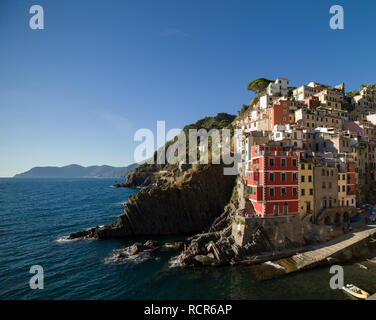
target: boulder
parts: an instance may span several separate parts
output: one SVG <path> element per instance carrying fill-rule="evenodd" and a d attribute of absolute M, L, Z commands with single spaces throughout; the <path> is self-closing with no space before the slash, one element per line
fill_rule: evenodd
<path fill-rule="evenodd" d="M 201 264 L 205 266 L 209 266 L 214 264 L 215 263 L 215 259 L 207 255 L 197 255 L 193 258 Z"/>
<path fill-rule="evenodd" d="M 149 240 L 144 243 L 144 247 L 149 248 L 147 249 L 152 249 L 157 247 L 158 245 L 158 241 L 156 240 Z"/>
<path fill-rule="evenodd" d="M 133 245 L 131 249 L 131 255 L 135 255 L 143 251 L 144 249 L 144 247 L 142 243 L 137 243 L 133 244 Z"/>

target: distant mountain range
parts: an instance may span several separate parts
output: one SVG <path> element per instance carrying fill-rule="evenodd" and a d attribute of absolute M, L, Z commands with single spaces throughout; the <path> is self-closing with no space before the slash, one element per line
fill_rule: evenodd
<path fill-rule="evenodd" d="M 85 167 L 78 165 L 74 164 L 62 167 L 55 167 L 51 166 L 47 167 L 35 167 L 26 172 L 14 175 L 14 178 L 123 178 L 127 176 L 129 172 L 133 170 L 138 164 L 134 163 L 126 167 L 114 167 L 105 165 L 99 166 L 93 166 Z"/>

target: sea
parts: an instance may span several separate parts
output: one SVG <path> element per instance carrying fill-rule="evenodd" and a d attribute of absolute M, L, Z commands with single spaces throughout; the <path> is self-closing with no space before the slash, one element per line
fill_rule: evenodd
<path fill-rule="evenodd" d="M 79 299 L 193 299 L 251 299 L 292 300 L 301 299 L 352 299 L 339 290 L 332 290 L 329 285 L 332 275 L 327 267 L 277 277 L 279 266 L 270 262 L 256 266 L 205 268 L 182 268 L 177 262 L 178 251 L 171 249 L 148 251 L 136 256 L 126 255 L 132 243 L 155 239 L 162 243 L 184 240 L 185 236 L 153 237 L 139 237 L 117 240 L 67 240 L 66 236 L 72 232 L 113 222 L 123 211 L 123 206 L 130 195 L 136 193 L 139 189 L 111 187 L 120 179 L 23 179 L 1 178 L 0 183 L 0 300 L 39 299 L 53 299 L 62 300 Z M 352 263 L 344 266 L 345 283 L 353 283 L 372 293 L 376 293 L 376 261 L 369 260 Z M 30 269 L 37 265 L 43 273 L 43 289 L 32 289 L 30 283 L 34 274 Z M 113 258 L 122 251 L 126 257 L 120 261 Z"/>

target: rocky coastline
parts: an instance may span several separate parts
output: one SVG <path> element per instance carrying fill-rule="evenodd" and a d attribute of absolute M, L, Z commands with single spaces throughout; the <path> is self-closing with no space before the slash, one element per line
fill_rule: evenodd
<path fill-rule="evenodd" d="M 209 164 L 198 167 L 175 167 L 173 171 L 169 171 L 159 177 L 155 183 L 143 183 L 147 185 L 134 195 L 130 196 L 125 205 L 124 212 L 114 223 L 100 227 L 96 227 L 70 234 L 67 239 L 86 238 L 103 239 L 128 237 L 133 236 L 151 236 L 185 234 L 200 232 L 212 223 L 217 217 L 221 215 L 233 192 L 235 176 L 223 176 L 223 165 L 213 165 Z M 131 174 L 127 180 L 127 185 L 139 184 L 140 177 L 135 178 L 136 174 Z"/>

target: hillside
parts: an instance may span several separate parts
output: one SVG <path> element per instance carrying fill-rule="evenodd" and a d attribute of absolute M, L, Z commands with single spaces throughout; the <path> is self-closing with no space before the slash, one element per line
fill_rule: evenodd
<path fill-rule="evenodd" d="M 154 183 L 161 179 L 161 172 L 163 172 L 162 176 L 168 174 L 167 180 L 176 179 L 181 173 L 177 165 L 165 164 L 149 164 L 145 163 L 138 166 L 131 171 L 122 187 L 144 187 Z M 218 113 L 216 116 L 203 118 L 194 123 L 185 126 L 182 131 L 187 136 L 187 146 L 189 143 L 189 129 L 204 129 L 208 130 L 215 129 L 232 128 L 232 123 L 236 116 L 225 113 Z M 166 149 L 173 143 L 177 141 L 177 137 L 176 137 L 164 145 Z M 154 154 L 154 162 L 156 162 L 157 156 L 157 150 Z M 162 177 L 162 181 L 166 179 L 166 177 Z M 187 155 L 188 153 L 188 145 L 187 147 Z M 190 167 L 190 164 L 185 166 Z"/>

